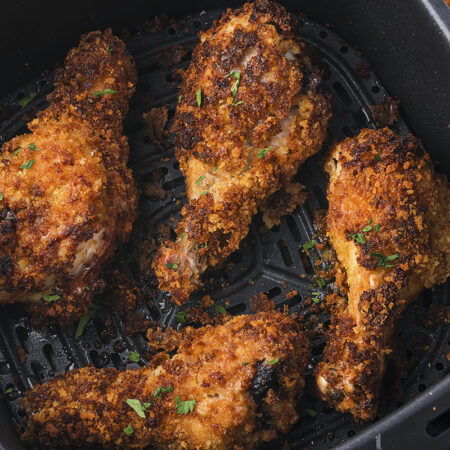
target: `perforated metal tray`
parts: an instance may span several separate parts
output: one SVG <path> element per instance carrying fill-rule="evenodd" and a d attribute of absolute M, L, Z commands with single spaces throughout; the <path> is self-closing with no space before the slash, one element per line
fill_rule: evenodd
<path fill-rule="evenodd" d="M 230 257 L 233 267 L 230 271 L 213 273 L 214 283 L 192 298 L 190 305 L 206 292 L 218 303 L 226 302 L 228 312 L 234 314 L 251 313 L 248 299 L 256 293 L 265 291 L 279 308 L 287 304 L 291 311 L 310 314 L 303 302 L 312 291 L 309 279 L 312 264 L 304 263 L 301 247 L 313 234 L 312 210 L 327 207 L 325 192 L 326 179 L 321 169 L 321 161 L 331 141 L 354 135 L 362 128 L 375 128 L 369 107 L 388 95 L 373 72 L 368 78 L 358 77 L 356 68 L 361 59 L 358 54 L 330 30 L 309 20 L 302 19 L 304 40 L 307 44 L 319 48 L 329 69 L 325 85 L 336 97 L 336 109 L 329 128 L 329 141 L 323 150 L 301 167 L 296 179 L 307 187 L 308 199 L 305 205 L 283 219 L 279 226 L 264 234 L 260 233 L 261 218 L 256 215 L 248 236 L 237 251 Z M 92 364 L 98 367 L 137 368 L 137 364 L 128 362 L 128 353 L 132 349 L 143 354 L 146 347 L 144 335 L 140 333 L 130 336 L 123 334 L 124 320 L 110 311 L 101 312 L 88 324 L 82 338 L 74 340 L 75 326 L 63 328 L 50 326 L 37 331 L 30 328 L 29 319 L 19 306 L 2 307 L 0 318 L 0 392 L 15 389 L 4 397 L 13 423 L 19 427 L 25 418 L 19 402 L 23 392 L 35 384 L 47 381 L 60 372 Z M 163 152 L 157 151 L 149 139 L 141 114 L 156 106 L 167 105 L 171 124 L 176 104 L 178 83 L 174 78 L 174 68 L 187 68 L 198 30 L 207 28 L 223 11 L 214 11 L 187 17 L 181 27 L 167 27 L 159 34 L 137 34 L 127 42 L 139 70 L 138 92 L 125 123 L 125 132 L 129 139 L 131 150 L 130 164 L 139 183 L 143 186 L 150 181 L 155 170 L 162 170 L 161 186 L 167 191 L 166 200 L 153 201 L 143 195 L 140 204 L 140 221 L 148 235 L 155 233 L 156 225 L 178 215 L 180 207 L 176 200 L 184 200 L 184 182 L 171 148 Z M 440 324 L 428 329 L 419 324 L 430 303 L 448 304 L 448 284 L 432 292 L 426 292 L 416 304 L 409 307 L 401 324 L 399 335 L 405 344 L 409 370 L 401 400 L 394 400 L 381 412 L 376 424 L 356 425 L 350 416 L 337 413 L 314 396 L 308 387 L 299 405 L 300 419 L 291 433 L 266 447 L 276 448 L 286 441 L 294 448 L 323 449 L 342 444 L 346 447 L 372 445 L 391 425 L 382 418 L 394 411 L 403 418 L 413 399 L 449 373 L 449 363 L 445 356 L 450 352 L 450 329 Z M 4 141 L 27 130 L 22 114 L 46 107 L 45 95 L 52 90 L 52 75 L 44 76 L 9 96 L 0 104 L 14 113 L 0 127 L 0 139 Z M 142 309 L 146 317 L 161 324 L 178 327 L 175 316 L 178 309 L 160 291 L 154 300 L 156 308 Z M 189 51 L 180 63 L 166 70 L 160 66 L 161 54 L 177 44 Z M 121 268 L 132 276 L 138 276 L 136 266 L 125 249 L 122 254 Z M 325 343 L 321 340 L 313 342 L 310 371 L 320 357 Z M 31 92 L 38 92 L 36 98 L 23 110 L 16 102 Z M 112 316 L 114 329 L 106 339 L 103 332 L 105 315 Z M 445 448 L 442 434 L 436 438 L 426 437 L 440 448 Z M 406 125 L 401 119 L 395 130 L 401 134 L 409 132 Z M 1 426 L 0 444 L 6 441 L 6 427 Z M 438 410 L 426 416 L 428 422 L 442 411 Z M 299 293 L 287 301 L 286 294 L 294 290 Z M 18 352 L 23 348 L 27 357 L 23 363 Z M 311 417 L 305 410 L 314 410 L 317 417 Z M 425 421 L 420 432 L 426 438 Z M 446 383 L 443 389 L 449 394 L 450 383 Z M 152 102 L 143 101 L 144 93 Z"/>

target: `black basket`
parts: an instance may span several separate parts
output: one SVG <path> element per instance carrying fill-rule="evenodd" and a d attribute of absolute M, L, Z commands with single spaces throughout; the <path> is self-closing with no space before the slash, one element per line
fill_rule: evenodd
<path fill-rule="evenodd" d="M 356 425 L 350 416 L 337 413 L 307 391 L 299 404 L 300 421 L 289 434 L 266 448 L 278 448 L 286 439 L 293 448 L 323 449 L 343 444 L 343 448 L 404 448 L 448 448 L 450 413 L 445 416 L 450 400 L 449 362 L 445 355 L 450 354 L 450 328 L 442 325 L 426 328 L 419 325 L 430 303 L 449 304 L 448 283 L 432 292 L 426 292 L 418 302 L 408 308 L 400 326 L 399 334 L 405 344 L 409 367 L 401 403 L 391 402 L 383 411 L 375 424 Z M 261 217 L 255 216 L 249 235 L 230 259 L 233 264 L 229 271 L 211 274 L 215 282 L 206 286 L 205 290 L 193 296 L 190 305 L 207 292 L 218 304 L 224 304 L 230 314 L 251 313 L 248 300 L 256 293 L 265 292 L 280 309 L 286 305 L 293 311 L 309 314 L 309 309 L 302 304 L 312 291 L 309 279 L 313 272 L 314 260 L 305 259 L 301 246 L 314 234 L 312 211 L 328 207 L 325 194 L 326 178 L 321 169 L 325 149 L 300 168 L 296 180 L 306 186 L 308 193 L 307 203 L 291 215 L 283 218 L 281 224 L 265 234 L 260 233 Z M 18 404 L 23 392 L 35 384 L 47 381 L 60 372 L 92 364 L 98 367 L 137 368 L 138 364 L 127 361 L 130 349 L 145 354 L 146 342 L 143 334 L 128 336 L 123 333 L 123 319 L 110 311 L 101 312 L 88 324 L 82 337 L 75 341 L 75 326 L 67 327 L 49 326 L 38 331 L 31 329 L 27 315 L 17 306 L 3 307 L 0 322 L 0 392 L 14 390 L 4 396 L 9 410 L 0 411 L 0 422 L 11 419 L 17 427 L 24 421 L 24 413 Z M 223 11 L 216 10 L 187 17 L 182 26 L 167 26 L 158 34 L 138 33 L 126 42 L 135 59 L 139 73 L 138 92 L 150 91 L 152 103 L 145 103 L 136 97 L 125 123 L 125 133 L 129 138 L 131 153 L 130 164 L 139 183 L 143 185 L 149 182 L 155 170 L 162 171 L 161 185 L 167 192 L 165 200 L 153 201 L 143 195 L 140 204 L 140 225 L 148 236 L 155 233 L 157 223 L 167 222 L 181 210 L 177 200 L 184 200 L 184 181 L 171 148 L 163 152 L 156 150 L 148 137 L 142 115 L 152 107 L 165 105 L 169 108 L 170 126 L 176 105 L 178 84 L 174 79 L 174 68 L 187 68 L 199 29 L 208 29 Z M 361 56 L 327 28 L 303 17 L 302 22 L 304 42 L 319 49 L 328 67 L 325 86 L 336 98 L 336 107 L 329 129 L 329 142 L 357 134 L 361 128 L 375 128 L 370 108 L 388 95 L 374 73 L 362 79 L 355 70 L 361 65 Z M 14 113 L 0 127 L 0 137 L 4 141 L 27 130 L 22 114 L 46 107 L 45 95 L 52 90 L 52 75 L 46 75 L 8 96 L 0 106 Z M 160 291 L 152 307 L 141 310 L 152 322 L 177 327 L 175 315 L 178 310 Z M 188 52 L 180 63 L 166 70 L 159 65 L 160 55 L 175 45 L 182 45 Z M 0 448 L 20 448 L 9 428 L 2 425 L 0 432 Z M 121 254 L 121 269 L 131 276 L 139 276 L 126 248 Z M 320 358 L 325 342 L 320 340 L 313 343 L 309 373 Z M 16 102 L 32 92 L 39 93 L 23 110 Z M 403 135 L 410 131 L 401 119 L 394 130 Z M 106 316 L 114 318 L 107 337 L 104 332 Z M 21 361 L 20 348 L 25 350 L 26 358 Z M 285 297 L 295 289 L 297 295 Z"/>

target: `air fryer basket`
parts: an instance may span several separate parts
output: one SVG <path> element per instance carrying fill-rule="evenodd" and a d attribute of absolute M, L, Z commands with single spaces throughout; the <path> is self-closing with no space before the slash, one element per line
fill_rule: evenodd
<path fill-rule="evenodd" d="M 425 292 L 418 302 L 407 309 L 399 333 L 406 348 L 409 369 L 401 401 L 394 400 L 383 411 L 375 424 L 356 425 L 350 416 L 335 412 L 307 390 L 299 405 L 300 420 L 287 436 L 263 448 L 278 448 L 285 440 L 294 448 L 322 449 L 341 445 L 345 448 L 400 448 L 406 441 L 385 440 L 385 435 L 402 436 L 401 430 L 414 430 L 415 436 L 408 448 L 447 448 L 449 439 L 448 417 L 439 418 L 450 404 L 449 360 L 445 356 L 450 353 L 450 329 L 442 324 L 426 329 L 422 324 L 426 309 L 432 303 L 449 304 L 448 283 L 432 292 Z M 216 303 L 224 304 L 230 314 L 251 313 L 248 300 L 256 293 L 265 292 L 280 308 L 286 305 L 293 311 L 310 314 L 304 302 L 312 290 L 309 279 L 314 261 L 306 262 L 301 246 L 313 236 L 312 210 L 326 208 L 326 179 L 320 167 L 325 149 L 300 168 L 297 180 L 307 187 L 308 201 L 291 215 L 283 218 L 281 224 L 265 234 L 260 233 L 261 219 L 257 216 L 241 248 L 230 257 L 231 270 L 212 274 L 215 281 L 191 299 L 190 306 L 207 291 Z M 23 424 L 24 416 L 19 403 L 22 393 L 36 384 L 47 381 L 60 372 L 92 364 L 98 367 L 137 368 L 137 364 L 128 361 L 129 350 L 134 350 L 143 355 L 146 345 L 142 332 L 129 337 L 123 333 L 123 319 L 110 311 L 99 312 L 96 318 L 89 322 L 82 337 L 74 340 L 75 327 L 49 326 L 37 331 L 30 327 L 28 318 L 18 306 L 3 307 L 0 319 L 0 393 L 14 389 L 5 398 L 13 424 Z M 185 201 L 183 179 L 171 148 L 163 152 L 157 151 L 149 139 L 141 114 L 152 107 L 166 105 L 172 119 L 176 105 L 178 84 L 173 75 L 173 68 L 187 68 L 198 30 L 207 28 L 224 12 L 215 10 L 188 17 L 181 27 L 168 26 L 158 34 L 136 34 L 127 43 L 139 70 L 138 92 L 150 91 L 151 103 L 135 101 L 126 120 L 125 133 L 129 138 L 131 150 L 130 164 L 140 185 L 145 187 L 156 169 L 164 173 L 160 183 L 167 193 L 165 200 L 155 201 L 143 196 L 140 203 L 140 222 L 149 235 L 154 234 L 159 222 L 171 224 L 170 220 L 180 212 L 177 200 Z M 302 19 L 304 40 L 308 45 L 319 48 L 328 67 L 325 85 L 336 97 L 336 109 L 329 128 L 329 142 L 355 135 L 362 128 L 376 128 L 369 108 L 388 95 L 373 72 L 368 78 L 361 78 L 355 69 L 361 60 L 360 55 L 328 29 L 310 20 Z M 7 97 L 2 104 L 15 112 L 0 128 L 0 138 L 4 141 L 27 130 L 22 117 L 34 108 L 41 109 L 46 105 L 45 96 L 52 88 L 52 75 L 40 78 Z M 177 327 L 175 316 L 178 309 L 160 291 L 152 306 L 141 309 L 151 322 Z M 175 45 L 182 45 L 189 51 L 180 63 L 168 69 L 162 69 L 159 56 Z M 131 276 L 137 276 L 130 252 L 123 250 L 121 269 Z M 321 340 L 313 343 L 310 372 L 320 357 L 325 343 Z M 32 92 L 39 93 L 25 109 L 20 108 L 17 101 Z M 6 444 L 7 427 L 2 425 L 0 432 L 0 447 Z M 409 133 L 406 124 L 401 119 L 395 129 L 401 134 Z M 113 318 L 113 324 L 104 324 L 107 316 Z M 285 295 L 295 290 L 297 294 L 287 299 Z M 105 336 L 105 325 L 111 328 Z"/>

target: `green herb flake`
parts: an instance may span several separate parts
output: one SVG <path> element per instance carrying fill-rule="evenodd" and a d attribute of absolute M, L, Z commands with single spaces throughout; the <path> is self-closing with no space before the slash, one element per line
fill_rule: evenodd
<path fill-rule="evenodd" d="M 387 268 L 394 267 L 394 265 L 392 264 L 388 264 L 388 262 L 392 261 L 398 258 L 399 254 L 397 253 L 389 256 L 385 256 L 381 254 L 377 253 L 372 253 L 371 251 L 370 255 L 378 259 L 378 262 L 377 267 Z"/>
<path fill-rule="evenodd" d="M 203 195 L 207 195 L 211 193 L 208 191 L 201 191 L 199 194 Z"/>
<path fill-rule="evenodd" d="M 381 161 L 382 159 L 379 154 L 376 154 L 374 157 L 375 160 L 377 161 Z"/>
<path fill-rule="evenodd" d="M 377 225 L 374 226 L 374 230 L 375 232 L 379 232 L 379 231 L 381 227 L 378 223 Z"/>
<path fill-rule="evenodd" d="M 175 316 L 178 323 L 182 324 L 186 323 L 186 318 L 185 318 L 187 311 L 178 311 Z"/>
<path fill-rule="evenodd" d="M 317 304 L 320 303 L 321 298 L 321 294 L 318 292 L 312 292 L 311 300 L 315 303 Z"/>
<path fill-rule="evenodd" d="M 193 412 L 196 404 L 196 400 L 191 400 L 181 401 L 180 399 L 180 395 L 175 398 L 177 413 L 180 415 L 184 415 L 190 413 L 188 412 Z"/>
<path fill-rule="evenodd" d="M 19 100 L 18 99 L 18 104 L 23 108 L 27 106 L 37 95 L 37 93 L 31 92 L 29 95 L 24 97 Z"/>
<path fill-rule="evenodd" d="M 318 415 L 317 414 L 316 411 L 312 409 L 306 408 L 305 411 L 308 415 L 314 418 Z"/>
<path fill-rule="evenodd" d="M 279 358 L 278 357 L 270 361 L 267 361 L 267 363 L 273 365 L 279 362 Z"/>
<path fill-rule="evenodd" d="M 101 91 L 97 91 L 93 92 L 93 95 L 99 96 L 103 96 L 107 94 L 114 94 L 119 92 L 108 88 Z"/>
<path fill-rule="evenodd" d="M 0 193 L 0 201 L 2 201 L 4 197 L 3 193 Z"/>
<path fill-rule="evenodd" d="M 134 432 L 134 429 L 132 425 L 128 425 L 127 427 L 123 429 L 123 431 L 127 436 L 131 436 Z"/>
<path fill-rule="evenodd" d="M 367 232 L 371 231 L 373 227 L 370 225 L 368 225 L 362 229 L 363 232 Z"/>
<path fill-rule="evenodd" d="M 182 99 L 182 95 L 179 95 L 178 98 L 177 103 L 180 104 Z"/>
<path fill-rule="evenodd" d="M 317 278 L 317 280 L 316 280 L 319 287 L 322 289 L 326 286 L 326 280 L 322 278 Z"/>
<path fill-rule="evenodd" d="M 185 238 L 186 234 L 184 231 L 181 236 L 183 238 Z"/>
<path fill-rule="evenodd" d="M 200 176 L 195 182 L 196 185 L 198 186 L 201 181 L 207 177 L 204 176 Z"/>
<path fill-rule="evenodd" d="M 109 46 L 107 46 L 107 51 L 110 53 L 112 53 L 113 49 Z"/>
<path fill-rule="evenodd" d="M 56 295 L 44 294 L 43 297 L 44 300 L 48 302 L 54 302 L 60 299 L 61 297 L 58 295 Z"/>
<path fill-rule="evenodd" d="M 36 147 L 35 143 L 30 143 L 27 147 L 28 149 L 36 151 L 41 151 L 41 149 Z"/>
<path fill-rule="evenodd" d="M 79 338 L 82 335 L 87 324 L 96 314 L 96 310 L 89 310 L 87 314 L 82 317 L 78 323 L 75 334 L 75 339 Z"/>
<path fill-rule="evenodd" d="M 131 362 L 138 363 L 140 360 L 140 354 L 136 352 L 132 351 L 130 351 L 128 357 L 128 358 Z"/>
<path fill-rule="evenodd" d="M 242 103 L 243 103 L 243 101 L 235 102 L 238 89 L 240 81 L 241 74 L 240 71 L 232 71 L 225 77 L 227 78 L 231 76 L 235 78 L 235 80 L 232 85 L 231 87 L 232 99 L 232 104 L 233 106 L 237 106 Z"/>
<path fill-rule="evenodd" d="M 127 399 L 126 402 L 138 415 L 139 417 L 144 418 L 146 417 L 145 414 L 146 409 L 150 406 L 150 403 L 146 403 L 148 402 L 142 404 L 140 400 L 138 399 Z"/>
<path fill-rule="evenodd" d="M 21 149 L 22 149 L 20 145 L 14 153 L 14 156 L 17 156 Z"/>
<path fill-rule="evenodd" d="M 158 399 L 161 399 L 163 394 L 172 392 L 175 389 L 171 386 L 166 386 L 168 387 L 160 387 L 156 388 L 153 394 L 154 397 Z"/>
<path fill-rule="evenodd" d="M 196 101 L 198 106 L 200 107 L 202 102 L 202 92 L 201 87 L 199 87 L 197 92 L 196 95 Z"/>
<path fill-rule="evenodd" d="M 272 149 L 272 147 L 269 147 L 259 150 L 257 155 L 258 159 L 262 159 L 268 151 Z"/>
<path fill-rule="evenodd" d="M 207 242 L 205 243 L 199 244 L 198 248 L 200 249 L 201 248 L 207 248 L 208 244 Z"/>
<path fill-rule="evenodd" d="M 215 166 L 215 167 L 211 169 L 211 173 L 212 171 L 213 173 L 217 171 L 218 167 L 219 166 Z"/>
<path fill-rule="evenodd" d="M 14 392 L 14 388 L 12 387 L 9 388 L 4 391 L 4 394 L 10 394 Z"/>
<path fill-rule="evenodd" d="M 216 304 L 215 307 L 216 312 L 222 314 L 226 315 L 227 313 L 226 309 L 221 305 Z"/>
<path fill-rule="evenodd" d="M 178 269 L 178 267 L 179 267 L 177 263 L 169 264 L 171 263 L 165 263 L 164 265 L 169 268 L 174 269 Z"/>
<path fill-rule="evenodd" d="M 242 365 L 245 367 L 246 366 L 251 363 L 247 362 L 244 362 Z"/>
<path fill-rule="evenodd" d="M 315 239 L 309 241 L 302 245 L 304 250 L 309 250 L 315 246 L 317 242 Z"/>
<path fill-rule="evenodd" d="M 33 165 L 35 161 L 36 160 L 32 159 L 27 162 L 21 165 L 20 168 L 21 169 L 30 170 Z"/>

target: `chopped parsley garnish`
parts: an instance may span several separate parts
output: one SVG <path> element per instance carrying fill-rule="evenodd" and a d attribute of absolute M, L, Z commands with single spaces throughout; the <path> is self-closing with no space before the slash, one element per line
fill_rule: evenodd
<path fill-rule="evenodd" d="M 378 224 L 374 226 L 374 231 L 377 232 L 380 230 L 381 226 Z"/>
<path fill-rule="evenodd" d="M 171 386 L 166 386 L 168 387 L 160 387 L 156 388 L 153 394 L 154 397 L 158 399 L 161 399 L 163 394 L 171 392 L 175 389 Z"/>
<path fill-rule="evenodd" d="M 2 192 L 1 194 L 0 192 L 0 201 L 2 201 L 4 197 Z"/>
<path fill-rule="evenodd" d="M 177 103 L 180 104 L 182 99 L 182 95 L 179 95 Z"/>
<path fill-rule="evenodd" d="M 202 92 L 201 87 L 199 87 L 197 92 L 196 95 L 196 101 L 198 106 L 200 107 L 202 102 Z"/>
<path fill-rule="evenodd" d="M 175 316 L 178 323 L 182 324 L 186 323 L 186 318 L 185 318 L 187 311 L 178 311 Z"/>
<path fill-rule="evenodd" d="M 227 314 L 227 312 L 225 308 L 221 305 L 216 304 L 215 307 L 216 312 L 222 314 Z"/>
<path fill-rule="evenodd" d="M 206 178 L 205 176 L 200 176 L 195 182 L 196 185 L 200 185 L 199 184 L 202 180 Z"/>
<path fill-rule="evenodd" d="M 201 191 L 200 194 L 203 195 L 207 195 L 211 193 L 208 191 Z"/>
<path fill-rule="evenodd" d="M 364 232 L 368 232 L 372 230 L 372 219 L 370 219 L 368 225 L 361 230 Z"/>
<path fill-rule="evenodd" d="M 164 265 L 169 268 L 174 269 L 178 269 L 178 267 L 179 267 L 177 263 L 169 264 L 171 263 L 165 263 Z"/>
<path fill-rule="evenodd" d="M 138 363 L 140 360 L 140 354 L 136 352 L 130 350 L 128 358 L 131 362 Z"/>
<path fill-rule="evenodd" d="M 208 245 L 207 241 L 206 243 L 199 244 L 198 248 L 200 249 L 201 248 L 206 248 Z"/>
<path fill-rule="evenodd" d="M 273 365 L 279 362 L 279 358 L 278 357 L 270 361 L 267 361 L 267 363 Z"/>
<path fill-rule="evenodd" d="M 247 362 L 244 362 L 242 365 L 245 367 L 246 366 L 251 363 Z"/>
<path fill-rule="evenodd" d="M 127 427 L 123 429 L 123 431 L 127 436 L 131 436 L 134 432 L 134 429 L 132 425 L 128 425 Z"/>
<path fill-rule="evenodd" d="M 18 104 L 23 108 L 27 106 L 37 95 L 37 93 L 31 92 L 29 95 L 24 97 L 19 100 L 18 99 Z"/>
<path fill-rule="evenodd" d="M 10 215 L 7 216 L 5 220 L 15 220 L 17 219 L 15 215 L 11 212 Z"/>
<path fill-rule="evenodd" d="M 41 151 L 41 149 L 37 148 L 35 144 L 36 143 L 30 143 L 27 148 L 31 150 L 37 151 Z"/>
<path fill-rule="evenodd" d="M 227 78 L 231 76 L 233 76 L 235 79 L 231 87 L 231 91 L 233 96 L 232 99 L 232 104 L 233 106 L 237 106 L 242 103 L 243 103 L 243 101 L 235 102 L 241 75 L 240 71 L 232 71 L 225 77 Z"/>
<path fill-rule="evenodd" d="M 352 234 L 348 235 L 353 239 L 354 239 L 355 243 L 359 243 L 362 244 L 366 243 L 366 240 L 364 234 L 360 233 L 356 234 Z"/>
<path fill-rule="evenodd" d="M 12 394 L 10 393 L 14 392 L 14 388 L 12 387 L 9 388 L 4 391 L 4 394 Z"/>
<path fill-rule="evenodd" d="M 389 256 L 385 256 L 381 254 L 377 253 L 372 253 L 371 251 L 370 255 L 378 259 L 378 262 L 377 267 L 381 267 L 385 268 L 394 267 L 394 265 L 392 264 L 388 264 L 388 262 L 392 261 L 398 258 L 399 254 L 397 253 Z"/>
<path fill-rule="evenodd" d="M 319 292 L 312 292 L 312 295 L 311 300 L 315 303 L 320 303 L 320 301 L 321 297 Z"/>
<path fill-rule="evenodd" d="M 21 149 L 21 146 L 19 146 L 17 150 L 14 152 L 14 156 L 17 156 Z"/>
<path fill-rule="evenodd" d="M 142 404 L 140 400 L 138 399 L 127 399 L 126 402 L 138 415 L 139 417 L 144 418 L 146 417 L 145 414 L 146 409 L 152 404 L 147 402 Z"/>
<path fill-rule="evenodd" d="M 309 241 L 302 245 L 304 250 L 309 250 L 315 246 L 317 242 L 315 239 Z"/>
<path fill-rule="evenodd" d="M 93 95 L 102 96 L 106 94 L 114 94 L 119 92 L 108 88 L 101 91 L 97 91 L 93 92 Z"/>
<path fill-rule="evenodd" d="M 211 169 L 211 172 L 213 172 L 217 171 L 218 167 L 219 166 L 215 166 L 215 167 Z"/>
<path fill-rule="evenodd" d="M 88 313 L 81 318 L 77 326 L 75 334 L 75 339 L 79 338 L 82 335 L 87 324 L 96 314 L 96 310 L 89 310 Z"/>
<path fill-rule="evenodd" d="M 262 159 L 265 155 L 267 152 L 268 151 L 272 149 L 272 147 L 269 147 L 259 150 L 257 155 L 258 159 Z"/>
<path fill-rule="evenodd" d="M 305 411 L 308 415 L 314 418 L 315 418 L 317 414 L 315 410 L 306 408 Z"/>
<path fill-rule="evenodd" d="M 180 415 L 184 415 L 190 413 L 188 412 L 193 412 L 196 404 L 196 400 L 192 400 L 182 401 L 180 400 L 180 396 L 175 397 L 177 413 Z"/>
<path fill-rule="evenodd" d="M 58 295 L 56 295 L 44 294 L 43 297 L 44 300 L 48 302 L 54 302 L 60 299 L 61 297 Z"/>
<path fill-rule="evenodd" d="M 319 287 L 322 289 L 326 286 L 326 280 L 322 278 L 317 278 L 317 280 L 316 280 Z"/>
<path fill-rule="evenodd" d="M 379 154 L 376 154 L 374 157 L 375 160 L 377 161 L 381 161 L 382 159 Z"/>
<path fill-rule="evenodd" d="M 109 46 L 108 45 L 107 50 L 110 54 L 111 53 L 113 49 Z"/>
<path fill-rule="evenodd" d="M 184 231 L 181 236 L 183 238 L 185 238 L 186 234 Z"/>
<path fill-rule="evenodd" d="M 20 168 L 21 169 L 30 170 L 33 165 L 35 161 L 36 160 L 32 159 L 27 162 L 21 165 Z"/>

